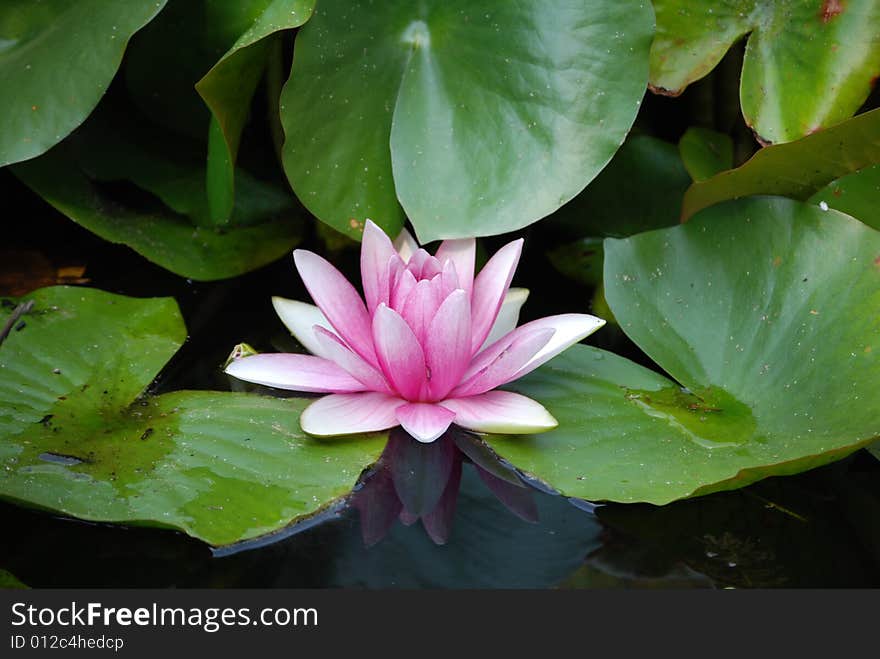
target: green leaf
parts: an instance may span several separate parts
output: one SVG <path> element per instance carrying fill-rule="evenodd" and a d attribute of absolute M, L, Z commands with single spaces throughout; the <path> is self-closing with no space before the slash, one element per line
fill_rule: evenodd
<path fill-rule="evenodd" d="M 230 217 L 234 196 L 234 166 L 237 156 L 242 131 L 247 120 L 252 97 L 266 65 L 271 49 L 271 38 L 279 31 L 298 27 L 308 20 L 314 8 L 315 0 L 252 0 L 238 4 L 247 9 L 251 23 L 219 61 L 199 80 L 195 87 L 213 114 L 209 138 L 207 187 L 212 216 L 220 220 Z"/>
<path fill-rule="evenodd" d="M 26 589 L 29 587 L 20 581 L 12 574 L 6 570 L 0 569 L 0 589 Z"/>
<path fill-rule="evenodd" d="M 592 500 L 643 501 L 660 504 L 697 494 L 736 488 L 767 476 L 791 474 L 833 461 L 871 443 L 880 433 L 880 267 L 880 234 L 847 216 L 783 198 L 741 200 L 708 210 L 689 223 L 620 240 L 606 240 L 605 282 L 607 298 L 623 330 L 678 383 L 618 356 L 578 345 L 510 387 L 543 403 L 560 422 L 557 430 L 534 436 L 490 436 L 487 441 L 507 460 L 567 494 Z"/>
<path fill-rule="evenodd" d="M 130 37 L 153 18 L 165 6 L 166 0 L 54 0 L 43 2 L 27 0 L 4 0 L 0 13 L 0 114 L 3 118 L 3 128 L 0 132 L 0 166 L 33 158 L 50 149 L 86 119 L 106 91 L 119 65 Z"/>
<path fill-rule="evenodd" d="M 696 126 L 688 128 L 679 142 L 679 151 L 684 165 L 693 180 L 698 181 L 706 179 L 733 167 L 734 158 L 733 153 L 733 141 L 729 135 L 703 127 Z"/>
<path fill-rule="evenodd" d="M 880 163 L 845 176 L 831 183 L 811 196 L 807 202 L 818 205 L 823 202 L 829 207 L 850 215 L 876 229 L 880 230 Z"/>
<path fill-rule="evenodd" d="M 748 35 L 740 87 L 740 98 L 744 117 L 763 143 L 790 141 L 837 123 L 853 115 L 869 95 L 873 79 L 880 73 L 880 51 L 877 47 L 880 0 L 791 0 L 783 3 L 773 0 L 722 0 L 718 2 L 703 2 L 699 0 L 655 0 L 657 34 L 651 49 L 650 83 L 655 92 L 678 96 L 690 83 L 703 77 L 713 69 L 733 43 Z"/>
<path fill-rule="evenodd" d="M 563 275 L 585 286 L 599 286 L 602 281 L 604 255 L 603 242 L 601 238 L 585 238 L 572 243 L 564 244 L 551 251 L 547 256 L 554 267 Z"/>
<path fill-rule="evenodd" d="M 132 41 L 122 72 L 127 89 L 133 101 L 143 114 L 152 121 L 182 135 L 201 140 L 206 140 L 210 113 L 194 87 L 253 21 L 259 10 L 251 0 L 233 2 L 212 0 L 172 0 L 164 11 Z"/>
<path fill-rule="evenodd" d="M 129 181 L 159 197 L 170 209 L 189 218 L 193 224 L 220 231 L 211 215 L 206 187 L 204 156 L 197 145 L 143 121 L 134 120 L 120 108 L 109 108 L 105 103 L 70 139 L 72 151 L 80 167 L 89 178 L 99 181 Z M 234 227 L 251 226 L 292 215 L 293 199 L 289 192 L 250 176 L 246 171 L 238 170 L 239 190 L 227 224 Z"/>
<path fill-rule="evenodd" d="M 602 172 L 586 189 L 546 221 L 550 225 L 571 238 L 596 237 L 624 237 L 647 230 L 676 225 L 679 221 L 682 198 L 691 181 L 675 145 L 647 135 L 631 135 Z"/>
<path fill-rule="evenodd" d="M 131 299 L 90 289 L 57 287 L 39 290 L 27 297 L 37 303 L 20 331 L 13 331 L 0 348 L 0 497 L 85 519 L 176 528 L 217 546 L 274 532 L 319 510 L 350 491 L 361 471 L 377 459 L 385 443 L 382 434 L 322 442 L 309 438 L 298 429 L 298 415 L 309 401 L 220 392 L 187 391 L 137 398 L 182 343 L 186 332 L 173 299 Z M 0 323 L 9 315 L 8 305 L 3 304 Z"/>
<path fill-rule="evenodd" d="M 689 188 L 683 201 L 682 218 L 688 218 L 701 209 L 726 200 L 753 195 L 774 194 L 805 200 L 818 190 L 837 178 L 880 162 L 880 108 L 858 116 L 827 129 L 790 143 L 770 146 L 762 149 L 739 168 L 723 172 L 704 181 L 698 181 Z"/>
<path fill-rule="evenodd" d="M 509 3 L 428 0 L 418 3 L 396 0 L 377 4 L 344 0 L 324 1 L 297 36 L 292 74 L 282 94 L 281 111 L 285 131 L 284 166 L 295 192 L 314 215 L 339 230 L 359 238 L 365 218 L 371 218 L 392 235 L 401 229 L 405 211 L 423 244 L 441 238 L 496 234 L 521 228 L 556 210 L 586 186 L 614 154 L 632 124 L 644 91 L 652 26 L 651 4 L 638 0 L 572 3 L 562 0 Z"/>
<path fill-rule="evenodd" d="M 204 209 L 199 200 L 204 198 L 204 179 L 188 170 L 185 177 L 177 178 L 177 171 L 172 164 L 166 168 L 164 160 L 153 160 L 144 154 L 130 153 L 130 160 L 117 160 L 118 175 L 136 175 L 140 183 L 165 199 L 174 210 L 149 198 L 142 204 L 118 200 L 85 174 L 78 166 L 67 145 L 60 145 L 40 158 L 16 165 L 13 170 L 20 179 L 52 206 L 82 226 L 111 242 L 127 245 L 151 261 L 181 276 L 199 280 L 215 280 L 239 275 L 276 260 L 286 254 L 299 241 L 301 224 L 291 211 L 279 212 L 275 203 L 276 197 L 267 193 L 267 186 L 255 183 L 248 194 L 243 193 L 248 188 L 242 184 L 238 202 L 245 211 L 243 215 L 265 220 L 250 227 L 246 224 L 221 231 L 213 228 L 196 226 L 186 217 L 174 211 L 190 213 L 195 217 Z"/>

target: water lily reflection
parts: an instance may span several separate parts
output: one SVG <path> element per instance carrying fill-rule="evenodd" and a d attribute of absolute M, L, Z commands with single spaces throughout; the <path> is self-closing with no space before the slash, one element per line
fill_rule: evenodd
<path fill-rule="evenodd" d="M 388 444 L 373 472 L 352 497 L 352 505 L 360 512 L 361 530 L 365 544 L 370 547 L 383 539 L 397 519 L 407 526 L 420 521 L 430 538 L 437 544 L 445 544 L 451 533 L 464 461 L 471 462 L 485 485 L 512 513 L 529 522 L 538 522 L 537 508 L 529 487 L 520 480 L 516 473 L 484 450 L 477 439 L 453 428 L 431 444 L 414 443 L 404 430 L 396 428 L 391 431 Z"/>

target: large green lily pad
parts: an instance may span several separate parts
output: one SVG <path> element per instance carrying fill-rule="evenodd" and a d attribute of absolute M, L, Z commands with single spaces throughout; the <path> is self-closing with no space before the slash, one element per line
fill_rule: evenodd
<path fill-rule="evenodd" d="M 379 3 L 345 0 L 320 1 L 313 17 L 298 33 L 291 76 L 282 94 L 281 111 L 286 137 L 283 164 L 296 194 L 316 217 L 357 239 L 368 217 L 394 235 L 402 226 L 405 210 L 422 243 L 441 238 L 496 234 L 518 229 L 556 210 L 586 186 L 612 157 L 632 124 L 644 92 L 653 19 L 650 3 L 640 0 L 571 2 L 560 0 L 509 3 L 429 0 L 417 3 L 400 0 Z"/>
<path fill-rule="evenodd" d="M 760 150 L 748 161 L 736 169 L 725 171 L 705 180 L 694 183 L 685 194 L 681 216 L 686 219 L 701 209 L 726 200 L 753 195 L 782 195 L 804 200 L 836 179 L 880 162 L 880 108 L 858 116 L 827 129 L 790 143 L 769 146 Z"/>
<path fill-rule="evenodd" d="M 614 355 L 578 345 L 510 387 L 542 402 L 560 422 L 557 430 L 534 436 L 489 436 L 488 441 L 504 458 L 569 495 L 595 500 L 644 501 L 659 504 L 698 494 L 736 488 L 767 476 L 795 473 L 841 458 L 880 437 L 880 233 L 841 213 L 781 198 L 761 198 L 731 202 L 706 211 L 687 224 L 619 240 L 606 239 L 605 284 L 608 301 L 622 329 L 675 381 Z"/>
<path fill-rule="evenodd" d="M 0 497 L 84 519 L 176 528 L 214 545 L 223 545 L 276 531 L 319 510 L 350 491 L 362 470 L 377 460 L 386 439 L 378 434 L 323 442 L 310 439 L 299 430 L 298 417 L 308 399 L 283 399 L 238 393 L 181 391 L 155 396 L 140 396 L 155 374 L 182 344 L 186 332 L 173 299 L 131 299 L 90 289 L 52 287 L 27 296 L 36 303 L 19 331 L 13 330 L 0 347 Z M 14 302 L 5 300 L 0 313 L 0 325 L 9 317 Z"/>
<path fill-rule="evenodd" d="M 4 0 L 0 15 L 0 114 L 3 118 L 3 128 L 0 132 L 0 166 L 33 158 L 50 149 L 81 123 L 96 106 L 114 77 L 130 37 L 152 19 L 166 5 L 166 0 L 48 0 L 41 2 L 30 0 Z"/>
<path fill-rule="evenodd" d="M 677 95 L 689 84 L 710 72 L 734 42 L 748 34 L 740 86 L 740 95 L 743 114 L 762 142 L 785 142 L 807 135 L 852 116 L 869 95 L 873 81 L 880 72 L 880 50 L 877 46 L 880 21 L 880 0 L 725 0 L 710 2 L 699 0 L 654 0 L 657 17 L 657 36 L 652 46 L 650 82 L 656 92 Z"/>

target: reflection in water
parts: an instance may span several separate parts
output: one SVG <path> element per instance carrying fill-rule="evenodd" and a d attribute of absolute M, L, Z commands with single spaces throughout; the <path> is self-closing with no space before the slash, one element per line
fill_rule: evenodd
<path fill-rule="evenodd" d="M 369 547 L 364 544 L 363 509 L 352 506 L 288 538 L 222 558 L 214 557 L 208 547 L 177 532 L 72 521 L 0 503 L 0 516 L 4 521 L 4 539 L 0 546 L 0 566 L 33 587 L 323 587 L 406 588 L 542 588 L 558 586 L 574 588 L 793 587 L 862 587 L 880 584 L 880 463 L 864 452 L 840 463 L 792 477 L 768 479 L 739 491 L 724 492 L 664 506 L 610 504 L 596 508 L 595 515 L 576 507 L 566 498 L 528 489 L 540 522 L 531 524 L 513 513 L 486 487 L 471 459 L 460 458 L 461 478 L 454 518 L 444 545 L 437 545 L 419 525 L 387 524 L 388 507 L 374 509 L 385 516 L 386 535 Z M 386 475 L 384 480 L 385 499 L 395 484 Z"/>
<path fill-rule="evenodd" d="M 376 544 L 386 536 L 397 519 L 408 527 L 420 521 L 428 536 L 438 545 L 446 544 L 452 530 L 461 479 L 463 462 L 470 462 L 486 487 L 507 509 L 527 522 L 538 522 L 538 511 L 530 490 L 513 469 L 500 462 L 480 440 L 454 427 L 433 443 L 424 444 L 414 440 L 399 426 L 390 432 L 388 444 L 373 473 L 353 496 L 352 503 L 359 512 L 363 539 L 367 547 Z"/>

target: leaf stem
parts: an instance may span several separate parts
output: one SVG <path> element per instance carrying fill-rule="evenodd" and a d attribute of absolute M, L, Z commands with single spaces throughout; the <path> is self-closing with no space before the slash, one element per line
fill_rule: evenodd
<path fill-rule="evenodd" d="M 0 332 L 0 347 L 8 336 L 16 323 L 21 317 L 31 311 L 35 303 L 33 300 L 29 300 L 29 301 L 19 304 L 13 311 Z"/>

